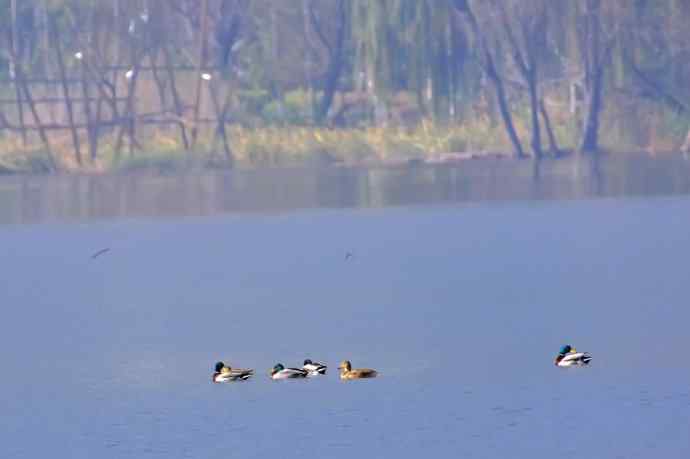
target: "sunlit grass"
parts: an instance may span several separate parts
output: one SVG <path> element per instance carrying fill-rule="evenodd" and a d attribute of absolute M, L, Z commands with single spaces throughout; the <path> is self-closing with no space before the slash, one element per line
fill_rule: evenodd
<path fill-rule="evenodd" d="M 502 127 L 479 121 L 459 124 L 436 124 L 429 120 L 423 120 L 414 127 L 389 126 L 343 129 L 303 126 L 272 126 L 252 128 L 235 125 L 228 127 L 228 136 L 236 166 L 243 167 L 283 166 L 297 164 L 358 163 L 432 158 L 449 152 L 471 152 L 475 154 L 491 151 L 510 151 Z M 141 148 L 131 154 L 126 143 L 118 155 L 115 149 L 115 134 L 107 134 L 100 139 L 98 157 L 94 163 L 88 159 L 85 142 L 82 148 L 83 164 L 76 163 L 73 145 L 66 139 L 51 142 L 53 153 L 61 171 L 95 173 L 143 170 L 165 171 L 228 166 L 220 142 L 210 129 L 202 132 L 193 151 L 186 151 L 178 132 L 174 130 L 151 130 L 140 144 Z M 45 154 L 40 147 L 24 147 L 15 135 L 4 140 L 0 151 L 0 166 L 16 172 L 45 172 Z"/>
<path fill-rule="evenodd" d="M 86 139 L 82 139 L 82 165 L 76 161 L 72 140 L 69 135 L 52 136 L 50 141 L 54 160 L 59 171 L 77 173 L 98 173 L 145 171 L 166 173 L 195 169 L 206 169 L 234 167 L 268 167 L 311 164 L 318 165 L 337 163 L 353 164 L 394 163 L 418 159 L 422 160 L 437 159 L 448 153 L 469 154 L 473 157 L 496 153 L 510 154 L 512 148 L 501 122 L 483 117 L 468 117 L 465 121 L 453 123 L 436 123 L 429 119 L 423 119 L 414 126 L 386 126 L 338 129 L 310 126 L 280 125 L 257 127 L 227 125 L 227 133 L 232 152 L 232 163 L 223 150 L 221 142 L 211 127 L 201 130 L 194 148 L 186 150 L 177 129 L 142 129 L 137 132 L 141 143 L 131 152 L 126 138 L 118 153 L 116 149 L 116 132 L 106 132 L 99 138 L 98 153 L 95 161 L 89 160 Z M 5 134 L 0 136 L 0 173 L 45 173 L 51 171 L 51 163 L 38 138 L 33 138 L 26 147 L 18 135 Z M 578 135 L 576 126 L 566 118 L 560 119 L 557 113 L 554 117 L 554 129 L 561 148 L 573 148 Z M 529 150 L 529 123 L 525 117 L 514 116 L 514 124 L 525 151 Z M 602 130 L 602 144 L 608 147 L 612 143 L 625 146 L 610 130 Z M 543 141 L 546 148 L 546 134 L 543 132 Z"/>

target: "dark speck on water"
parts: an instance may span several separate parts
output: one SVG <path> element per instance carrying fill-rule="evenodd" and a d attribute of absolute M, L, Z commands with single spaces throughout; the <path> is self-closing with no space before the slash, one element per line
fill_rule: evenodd
<path fill-rule="evenodd" d="M 595 164 L 583 157 L 534 165 L 527 161 L 473 161 L 453 166 L 365 169 L 336 167 L 317 170 L 249 171 L 194 176 L 18 177 L 0 179 L 0 230 L 0 303 L 2 307 L 0 403 L 0 457 L 18 459 L 42 457 L 79 459 L 248 457 L 351 457 L 606 458 L 690 458 L 690 364 L 681 351 L 690 348 L 687 262 L 690 252 L 690 163 L 677 159 L 609 158 Z M 379 370 L 384 377 L 347 385 L 335 373 L 290 384 L 273 384 L 267 373 L 277 360 L 297 367 L 309 355 L 334 368 L 343 360 Z M 243 383 L 212 384 L 209 378 L 219 357 L 230 366 L 255 369 L 255 377 Z M 589 368 L 556 368 L 552 360 L 565 342 L 593 354 Z M 74 253 L 90 254 L 105 241 L 118 241 L 117 256 L 89 266 Z M 331 260 L 367 254 L 357 269 Z M 345 241 L 349 249 L 334 247 L 334 241 Z"/>
<path fill-rule="evenodd" d="M 110 251 L 110 248 L 104 248 L 92 254 L 91 257 L 93 259 L 97 258 L 102 255 Z"/>

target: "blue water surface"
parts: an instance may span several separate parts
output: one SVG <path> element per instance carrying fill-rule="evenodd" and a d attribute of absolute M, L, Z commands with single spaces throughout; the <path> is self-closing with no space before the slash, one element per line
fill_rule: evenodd
<path fill-rule="evenodd" d="M 475 204 L 359 210 L 311 210 L 286 213 L 163 219 L 128 219 L 0 227 L 1 324 L 0 458 L 188 458 L 345 457 L 608 458 L 690 457 L 690 362 L 687 358 L 690 286 L 690 198 L 682 197 Z M 267 370 L 277 362 L 295 366 L 307 357 L 330 364 L 327 376 L 305 381 L 270 381 Z M 257 370 L 253 380 L 234 384 L 210 384 L 210 373 L 216 360 Z M 554 353 L 566 342 L 594 355 L 593 364 L 585 369 L 554 368 Z M 342 382 L 337 377 L 337 364 L 344 359 L 380 370 L 376 380 Z M 112 250 L 92 260 L 89 255 L 105 246 Z"/>

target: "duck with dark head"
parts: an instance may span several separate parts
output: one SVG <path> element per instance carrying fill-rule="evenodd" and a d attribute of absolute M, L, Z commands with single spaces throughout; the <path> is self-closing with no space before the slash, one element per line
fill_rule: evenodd
<path fill-rule="evenodd" d="M 325 375 L 328 367 L 324 364 L 318 362 L 314 362 L 309 359 L 305 359 L 302 368 L 309 372 L 308 376 Z"/>
<path fill-rule="evenodd" d="M 270 377 L 275 380 L 286 379 L 304 378 L 308 375 L 308 371 L 304 369 L 292 368 L 288 368 L 284 367 L 281 363 L 277 363 L 270 371 Z"/>
<path fill-rule="evenodd" d="M 563 345 L 561 348 L 554 361 L 554 365 L 561 367 L 582 366 L 589 365 L 593 357 L 588 352 L 579 352 L 570 345 Z"/>
<path fill-rule="evenodd" d="M 221 361 L 220 361 L 215 364 L 215 370 L 212 376 L 212 380 L 214 383 L 229 382 L 240 380 L 247 380 L 254 374 L 254 370 L 250 369 L 240 369 L 232 368 Z"/>

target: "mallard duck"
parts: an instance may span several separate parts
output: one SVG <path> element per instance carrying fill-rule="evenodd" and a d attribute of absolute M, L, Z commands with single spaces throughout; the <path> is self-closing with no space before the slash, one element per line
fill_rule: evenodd
<path fill-rule="evenodd" d="M 309 376 L 321 375 L 325 375 L 327 370 L 327 366 L 323 364 L 317 362 L 313 362 L 309 359 L 304 360 L 303 369 L 307 371 Z"/>
<path fill-rule="evenodd" d="M 352 369 L 350 361 L 344 360 L 338 368 L 340 371 L 340 379 L 353 379 L 374 378 L 378 374 L 376 370 L 364 368 L 360 369 Z"/>
<path fill-rule="evenodd" d="M 277 363 L 272 369 L 270 373 L 270 377 L 277 380 L 280 379 L 305 378 L 308 374 L 307 370 L 295 368 L 285 368 L 281 363 Z"/>
<path fill-rule="evenodd" d="M 561 348 L 555 359 L 554 364 L 561 367 L 580 366 L 588 365 L 592 359 L 591 355 L 586 352 L 577 352 L 576 349 L 569 345 L 566 345 Z"/>
<path fill-rule="evenodd" d="M 215 370 L 212 376 L 212 380 L 214 383 L 229 382 L 239 380 L 247 380 L 252 376 L 254 371 L 251 369 L 234 369 L 229 366 L 227 366 L 222 362 L 217 362 L 215 366 Z"/>

